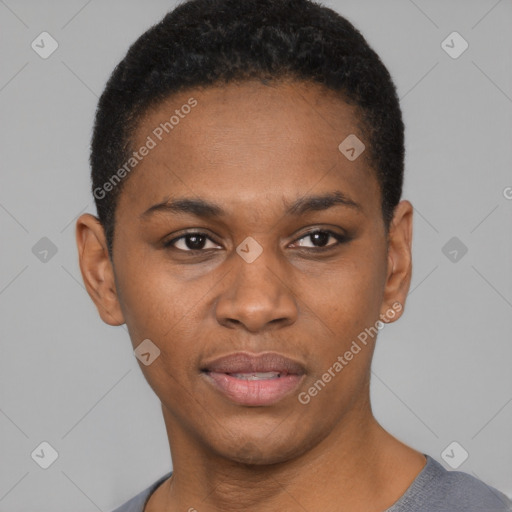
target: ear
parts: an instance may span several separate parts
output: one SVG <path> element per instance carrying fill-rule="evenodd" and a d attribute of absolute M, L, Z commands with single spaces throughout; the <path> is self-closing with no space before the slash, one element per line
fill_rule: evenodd
<path fill-rule="evenodd" d="M 402 200 L 396 207 L 389 231 L 388 238 L 388 259 L 387 276 L 383 301 L 380 314 L 380 317 L 383 322 L 388 323 L 395 321 L 402 315 L 411 280 L 412 272 L 412 234 L 413 206 L 408 200 Z"/>
<path fill-rule="evenodd" d="M 79 264 L 82 276 L 86 289 L 97 308 L 100 316 L 105 323 L 114 326 L 122 325 L 125 321 L 119 302 L 116 288 L 112 263 L 109 258 L 104 230 L 98 218 L 89 214 L 82 214 L 76 222 L 76 239 L 79 257 Z"/>

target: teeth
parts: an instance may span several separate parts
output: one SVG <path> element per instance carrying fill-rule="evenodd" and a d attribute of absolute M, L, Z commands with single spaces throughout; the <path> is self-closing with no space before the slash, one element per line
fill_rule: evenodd
<path fill-rule="evenodd" d="M 255 372 L 251 373 L 233 373 L 229 375 L 244 380 L 256 380 L 273 379 L 278 378 L 282 375 L 278 372 Z"/>

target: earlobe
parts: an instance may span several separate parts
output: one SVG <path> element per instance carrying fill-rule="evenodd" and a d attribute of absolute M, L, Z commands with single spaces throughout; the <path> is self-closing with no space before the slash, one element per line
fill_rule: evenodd
<path fill-rule="evenodd" d="M 116 326 L 121 325 L 125 322 L 119 302 L 114 278 L 113 267 L 108 254 L 104 230 L 98 218 L 90 214 L 83 214 L 78 219 L 76 225 L 76 241 L 78 250 L 79 264 L 83 281 L 88 293 L 95 304 L 103 321 L 109 325 Z"/>
<path fill-rule="evenodd" d="M 390 323 L 395 321 L 402 315 L 412 276 L 412 226 L 413 208 L 411 203 L 406 200 L 402 200 L 396 207 L 393 219 L 390 228 L 388 240 L 388 258 L 387 277 L 380 317 L 383 322 Z"/>

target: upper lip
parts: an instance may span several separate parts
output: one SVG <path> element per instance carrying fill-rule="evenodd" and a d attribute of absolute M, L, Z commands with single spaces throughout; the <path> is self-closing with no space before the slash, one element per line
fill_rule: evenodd
<path fill-rule="evenodd" d="M 237 352 L 207 361 L 201 366 L 201 370 L 219 373 L 241 373 L 264 372 L 275 372 L 300 375 L 306 372 L 303 365 L 295 360 L 289 358 L 274 352 L 265 352 L 256 354 L 247 352 Z"/>

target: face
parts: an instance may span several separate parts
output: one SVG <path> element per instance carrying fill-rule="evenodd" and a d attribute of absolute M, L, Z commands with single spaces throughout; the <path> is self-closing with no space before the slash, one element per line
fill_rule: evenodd
<path fill-rule="evenodd" d="M 337 432 L 349 431 L 371 414 L 368 398 L 370 365 L 379 318 L 394 322 L 401 314 L 395 303 L 404 303 L 410 279 L 411 205 L 403 200 L 397 209 L 388 240 L 381 212 L 381 192 L 365 152 L 351 160 L 337 147 L 351 133 L 367 144 L 354 109 L 318 85 L 302 83 L 263 84 L 247 82 L 192 90 L 175 95 L 148 112 L 138 125 L 134 147 L 151 146 L 124 184 L 116 212 L 113 265 L 108 261 L 103 230 L 92 216 L 82 216 L 76 225 L 83 279 L 104 321 L 114 326 L 126 322 L 134 349 L 147 338 L 161 352 L 148 366 L 139 362 L 143 374 L 161 401 L 169 437 L 192 440 L 216 455 L 243 462 L 272 463 L 294 458 Z"/>

